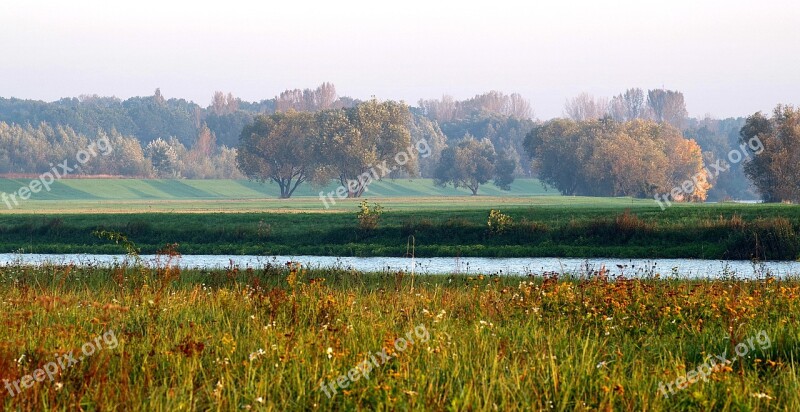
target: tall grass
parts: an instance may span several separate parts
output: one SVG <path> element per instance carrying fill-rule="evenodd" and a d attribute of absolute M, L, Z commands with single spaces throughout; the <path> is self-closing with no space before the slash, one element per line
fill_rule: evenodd
<path fill-rule="evenodd" d="M 535 277 L 449 276 L 417 276 L 412 290 L 410 277 L 398 272 L 362 273 L 340 269 L 308 271 L 295 264 L 216 270 L 180 270 L 168 265 L 177 252 L 170 247 L 158 267 L 11 266 L 0 268 L 0 320 L 0 381 L 20 379 L 65 350 L 75 349 L 102 332 L 114 329 L 121 343 L 115 350 L 102 351 L 72 367 L 53 382 L 44 381 L 12 398 L 0 387 L 0 403 L 8 410 L 555 410 L 800 410 L 800 385 L 797 360 L 800 353 L 800 281 L 766 276 L 754 281 L 732 279 L 716 280 L 608 279 L 603 270 L 580 277 L 545 274 Z M 713 373 L 708 383 L 701 381 L 667 399 L 658 390 L 659 381 L 669 382 L 702 362 L 704 356 L 730 351 L 731 341 L 741 341 L 764 329 L 772 345 Z M 428 342 L 417 342 L 388 362 L 329 399 L 319 388 L 362 362 L 369 352 L 379 351 L 419 324 L 431 333 Z"/>

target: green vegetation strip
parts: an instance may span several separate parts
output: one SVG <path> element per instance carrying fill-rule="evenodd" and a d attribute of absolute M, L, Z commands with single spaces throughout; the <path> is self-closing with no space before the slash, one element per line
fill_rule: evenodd
<path fill-rule="evenodd" d="M 615 199 L 584 202 L 587 198 L 560 198 L 560 202 L 547 202 L 526 207 L 508 205 L 500 211 L 512 219 L 501 231 L 488 229 L 489 205 L 477 203 L 464 210 L 455 209 L 456 205 L 441 206 L 440 199 L 428 199 L 429 204 L 415 209 L 413 203 L 400 203 L 404 207 L 393 207 L 391 202 L 373 230 L 360 229 L 356 214 L 356 203 L 351 201 L 338 213 L 304 213 L 298 210 L 279 213 L 191 213 L 18 214 L 0 214 L 0 248 L 5 252 L 23 251 L 29 253 L 123 253 L 122 247 L 100 240 L 91 234 L 99 229 L 123 233 L 141 247 L 141 253 L 152 253 L 167 244 L 178 243 L 182 252 L 190 254 L 313 255 L 358 256 L 404 256 L 411 251 L 408 246 L 413 236 L 415 256 L 561 257 L 697 258 L 714 259 L 766 259 L 795 260 L 800 249 L 797 236 L 800 208 L 786 205 L 681 205 L 662 210 L 650 203 L 633 203 Z"/>

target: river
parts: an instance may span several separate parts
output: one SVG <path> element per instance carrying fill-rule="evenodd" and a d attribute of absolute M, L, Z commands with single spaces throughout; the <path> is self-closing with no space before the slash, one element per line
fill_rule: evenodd
<path fill-rule="evenodd" d="M 489 258 L 469 257 L 459 258 L 447 257 L 425 258 L 367 257 L 291 256 L 193 255 L 184 255 L 174 262 L 184 268 L 198 268 L 211 269 L 228 267 L 233 264 L 243 268 L 250 267 L 256 269 L 268 264 L 281 265 L 289 261 L 298 262 L 309 268 L 329 268 L 333 267 L 366 271 L 402 271 L 423 274 L 483 274 L 516 275 L 541 274 L 551 272 L 581 275 L 595 271 L 605 266 L 610 276 L 645 277 L 658 274 L 662 277 L 701 278 L 715 278 L 733 276 L 744 278 L 757 278 L 769 275 L 780 277 L 800 274 L 800 262 L 773 261 L 762 262 L 686 259 L 556 258 Z M 70 254 L 0 254 L 0 265 L 5 266 L 18 263 L 32 265 L 55 264 L 74 264 L 84 266 L 110 265 L 130 259 L 123 255 Z M 143 255 L 141 259 L 151 266 L 157 264 L 155 255 Z"/>

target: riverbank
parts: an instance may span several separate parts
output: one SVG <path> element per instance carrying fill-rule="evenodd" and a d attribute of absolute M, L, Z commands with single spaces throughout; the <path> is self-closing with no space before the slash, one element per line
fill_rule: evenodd
<path fill-rule="evenodd" d="M 121 246 L 94 236 L 93 231 L 105 230 L 124 234 L 145 253 L 154 253 L 167 244 L 178 243 L 181 252 L 188 254 L 366 256 L 468 257 L 683 258 L 741 260 L 796 260 L 800 252 L 800 208 L 787 205 L 745 205 L 741 204 L 681 205 L 662 211 L 656 206 L 637 203 L 631 208 L 598 200 L 599 205 L 546 204 L 526 207 L 509 205 L 500 210 L 513 220 L 500 231 L 490 229 L 487 223 L 490 207 L 461 210 L 389 210 L 382 215 L 376 229 L 360 230 L 355 213 L 355 202 L 350 200 L 351 212 L 307 213 L 300 211 L 260 213 L 198 213 L 8 214 L 0 215 L 0 251 L 11 253 L 21 250 L 27 253 L 84 253 L 113 254 L 126 252 Z"/>

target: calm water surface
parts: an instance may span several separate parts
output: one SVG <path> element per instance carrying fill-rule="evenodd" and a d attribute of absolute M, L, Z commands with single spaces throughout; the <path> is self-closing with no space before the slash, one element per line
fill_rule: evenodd
<path fill-rule="evenodd" d="M 712 277 L 733 276 L 751 278 L 769 275 L 780 277 L 800 274 L 800 262 L 764 262 L 682 259 L 556 258 L 457 258 L 447 257 L 429 258 L 359 257 L 295 256 L 265 256 L 185 255 L 173 263 L 185 268 L 201 268 L 210 269 L 227 267 L 233 264 L 243 268 L 260 268 L 267 264 L 280 265 L 290 261 L 299 262 L 310 268 L 343 268 L 361 271 L 402 271 L 410 272 L 413 267 L 415 273 L 438 274 L 463 273 L 468 274 L 512 274 L 516 275 L 539 274 L 550 272 L 578 274 L 585 274 L 605 266 L 612 275 L 624 275 L 630 277 L 638 277 L 655 275 L 685 277 Z M 0 265 L 19 263 L 38 265 L 46 264 L 109 265 L 126 261 L 126 255 L 64 254 L 0 254 Z M 157 258 L 153 255 L 143 255 L 142 259 L 150 265 L 157 265 Z M 162 256 L 160 264 L 165 264 Z"/>

